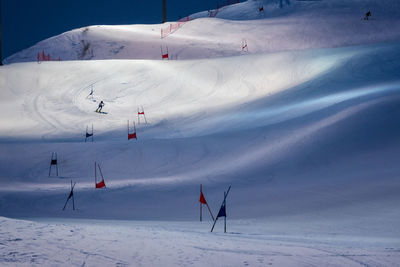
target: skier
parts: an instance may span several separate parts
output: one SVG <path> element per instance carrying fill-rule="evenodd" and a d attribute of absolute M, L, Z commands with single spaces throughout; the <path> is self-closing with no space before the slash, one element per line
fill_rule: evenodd
<path fill-rule="evenodd" d="M 370 16 L 371 18 L 371 13 L 369 10 L 365 15 L 364 20 L 368 20 L 369 18 Z"/>
<path fill-rule="evenodd" d="M 90 92 L 88 96 L 87 97 L 87 98 L 91 97 L 92 100 L 93 98 L 93 96 L 94 92 L 93 87 L 92 87 Z"/>
<path fill-rule="evenodd" d="M 96 112 L 100 113 L 102 109 L 105 104 L 102 100 L 99 104 L 98 109 L 97 107 Z"/>

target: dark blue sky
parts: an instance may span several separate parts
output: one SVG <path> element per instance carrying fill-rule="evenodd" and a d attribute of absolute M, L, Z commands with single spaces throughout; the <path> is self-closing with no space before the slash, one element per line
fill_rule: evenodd
<path fill-rule="evenodd" d="M 162 17 L 162 0 L 147 0 L 143 1 L 135 0 L 2 0 L 2 21 L 3 59 L 21 50 L 29 47 L 40 41 L 73 29 L 91 25 L 146 24 L 161 23 Z M 177 20 L 179 16 L 183 17 L 197 12 L 215 8 L 218 2 L 224 2 L 221 0 L 167 0 L 167 17 L 169 21 Z"/>

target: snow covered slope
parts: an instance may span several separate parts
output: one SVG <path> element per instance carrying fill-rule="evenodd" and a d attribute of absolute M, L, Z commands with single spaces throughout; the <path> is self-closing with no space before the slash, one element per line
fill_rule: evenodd
<path fill-rule="evenodd" d="M 1 103 L 5 110 L 1 115 L 2 126 L 1 130 L 2 142 L 1 188 L 7 192 L 1 210 L 4 216 L 66 216 L 59 208 L 66 193 L 70 179 L 78 182 L 77 191 L 82 190 L 79 217 L 155 219 L 196 219 L 198 186 L 201 182 L 210 189 L 209 195 L 217 205 L 222 190 L 232 183 L 235 209 L 231 211 L 234 218 L 279 216 L 293 213 L 323 211 L 329 214 L 333 208 L 349 214 L 369 217 L 393 208 L 398 199 L 397 150 L 399 128 L 394 122 L 399 118 L 399 43 L 380 45 L 246 56 L 209 60 L 179 61 L 117 61 L 55 62 L 12 64 L 1 69 Z M 138 141 L 127 141 L 126 121 L 137 119 L 137 107 L 145 107 L 149 125 L 138 125 Z M 100 192 L 93 189 L 93 161 L 101 162 L 109 188 Z M 49 158 L 53 150 L 59 154 L 61 178 L 48 177 Z M 95 130 L 95 143 L 83 143 L 85 128 L 93 122 Z M 101 98 L 106 102 L 106 115 L 93 112 Z M 371 201 L 377 205 L 376 209 L 361 209 Z M 87 98 L 93 83 L 94 99 Z M 30 205 L 23 205 L 30 199 L 38 199 Z M 390 220 L 398 220 L 394 213 Z M 43 190 L 49 194 L 42 198 Z M 132 209 L 140 212 L 125 212 Z M 92 201 L 100 197 L 101 201 Z"/>
<path fill-rule="evenodd" d="M 199 215 L 199 185 L 203 183 L 203 188 L 212 210 L 216 213 L 228 186 L 232 185 L 227 206 L 229 231 L 226 243 L 213 247 L 224 255 L 231 252 L 234 256 L 229 265 L 245 265 L 247 255 L 253 255 L 249 261 L 263 267 L 267 258 L 282 255 L 277 265 L 317 265 L 398 264 L 400 256 L 399 170 L 400 132 L 400 54 L 399 19 L 396 1 L 347 1 L 291 2 L 287 12 L 275 7 L 276 15 L 261 19 L 245 20 L 252 16 L 250 12 L 240 13 L 257 3 L 251 1 L 221 9 L 220 15 L 237 16 L 240 20 L 201 18 L 189 22 L 163 40 L 159 39 L 159 25 L 123 26 L 102 26 L 73 31 L 40 43 L 40 50 L 46 44 L 51 51 L 65 44 L 63 57 L 74 59 L 77 51 L 63 41 L 73 36 L 77 44 L 85 33 L 97 48 L 90 60 L 9 64 L 0 68 L 0 216 L 48 220 L 60 219 L 151 220 L 135 230 L 112 227 L 111 239 L 97 239 L 92 237 L 105 228 L 94 229 L 77 220 L 78 227 L 60 226 L 56 252 L 71 248 L 77 235 L 110 248 L 127 247 L 128 239 L 120 237 L 123 232 L 149 246 L 177 234 L 179 245 L 166 248 L 161 259 L 169 265 L 186 265 L 185 261 L 175 262 L 171 251 L 193 245 L 193 249 L 186 253 L 194 265 L 216 265 L 210 251 L 205 250 L 217 237 L 205 234 L 211 226 L 207 212 L 203 224 L 195 223 Z M 0 258 L 9 261 L 21 237 L 3 237 L 18 230 L 13 224 L 21 225 L 21 229 L 41 240 L 43 227 L 56 228 L 54 220 L 50 225 L 1 218 L 3 248 L 10 246 Z M 107 256 L 104 265 L 150 265 L 151 252 L 141 252 L 135 257 L 125 250 L 120 257 Z M 127 140 L 127 120 L 137 121 L 137 112 L 143 106 L 148 123 L 137 124 L 138 140 Z M 105 254 L 97 248 L 86 249 L 83 241 L 78 250 L 69 254 L 80 258 L 73 265 L 85 265 L 89 255 Z M 94 189 L 94 161 L 101 164 L 107 189 Z M 71 179 L 75 182 L 75 211 L 62 209 L 68 194 Z M 160 43 L 166 44 L 178 60 L 151 60 L 159 58 Z M 137 50 L 125 49 L 130 39 L 125 37 L 127 30 L 147 41 L 137 44 Z M 60 176 L 48 175 L 51 153 L 57 151 Z M 374 19 L 365 22 L 353 13 L 367 8 L 369 2 Z M 28 61 L 33 54 L 27 50 L 9 58 L 8 62 Z M 94 124 L 94 142 L 84 142 L 86 127 Z M 293 245 L 304 256 L 295 260 L 284 252 Z M 324 249 L 322 244 L 329 244 L 329 253 L 315 257 L 313 248 Z M 148 237 L 155 232 L 151 225 L 164 225 L 159 238 Z M 94 112 L 100 100 L 106 102 L 103 115 Z M 28 253 L 33 240 L 28 239 L 18 248 Z M 249 52 L 242 52 L 239 46 L 243 37 L 248 41 Z M 35 250 L 49 266 L 57 262 L 46 260 L 46 252 Z M 208 260 L 193 260 L 200 249 Z M 280 247 L 263 244 L 276 237 Z M 29 265 L 22 254 L 14 260 Z M 63 243 L 68 231 L 73 231 L 67 244 Z M 122 47 L 119 53 L 110 52 L 110 47 Z M 351 246 L 357 248 L 345 254 L 342 249 Z M 196 238 L 202 239 L 200 247 L 191 242 Z M 326 262 L 324 255 L 337 257 Z M 277 252 L 271 254 L 259 253 L 264 250 Z M 94 259 L 87 264 L 99 265 Z M 119 60 L 123 58 L 142 58 L 133 60 Z M 44 240 L 51 238 L 51 234 L 45 234 Z M 357 249 L 367 247 L 364 254 Z M 250 244 L 244 251 L 241 244 Z M 52 243 L 41 242 L 50 248 Z"/>
<path fill-rule="evenodd" d="M 216 18 L 204 18 L 207 12 L 196 14 L 190 17 L 197 18 L 186 23 L 179 29 L 161 40 L 161 29 L 168 28 L 171 23 L 152 25 L 89 26 L 67 32 L 40 42 L 32 47 L 6 58 L 5 63 L 37 61 L 37 54 L 43 51 L 55 59 L 68 60 L 131 59 L 161 59 L 161 48 L 165 53 L 167 46 L 171 59 L 195 59 L 242 55 L 242 40 L 247 41 L 249 53 L 254 55 L 258 53 L 358 45 L 400 40 L 400 5 L 398 1 L 394 0 L 377 1 L 373 0 L 363 1 L 343 0 L 337 1 L 330 0 L 318 1 L 290 1 L 290 5 L 284 4 L 281 9 L 278 0 L 270 1 L 250 1 L 221 8 L 217 14 Z M 367 21 L 361 19 L 368 10 L 372 10 L 372 19 Z M 264 12 L 259 12 L 258 5 L 264 5 Z"/>

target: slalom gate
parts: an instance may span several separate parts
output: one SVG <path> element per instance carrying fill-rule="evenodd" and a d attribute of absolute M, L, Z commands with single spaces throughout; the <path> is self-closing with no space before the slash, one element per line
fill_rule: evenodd
<path fill-rule="evenodd" d="M 95 179 L 95 188 L 97 189 L 102 188 L 106 188 L 104 177 L 101 170 L 100 165 L 95 162 L 95 175 L 94 173 Z M 98 183 L 97 178 L 97 169 L 98 167 L 101 177 L 101 179 Z"/>
<path fill-rule="evenodd" d="M 92 123 L 91 133 L 88 132 L 88 125 L 86 128 L 85 143 L 87 142 L 87 139 L 91 137 L 91 141 L 93 142 L 93 137 L 94 133 L 93 129 L 93 125 Z"/>
<path fill-rule="evenodd" d="M 59 175 L 58 170 L 58 161 L 57 154 L 56 152 L 52 152 L 51 161 L 50 160 L 49 175 L 48 175 L 50 178 L 52 167 L 55 166 L 56 172 L 56 176 L 58 176 Z"/>
<path fill-rule="evenodd" d="M 127 121 L 128 123 L 127 122 L 128 133 L 127 131 L 128 135 L 128 140 L 135 139 L 137 140 L 137 136 L 135 122 L 133 122 L 134 130 L 131 134 L 130 129 L 130 127 L 129 120 Z"/>
<path fill-rule="evenodd" d="M 161 48 L 161 56 L 162 60 L 166 59 L 169 60 L 169 57 L 168 46 L 166 46 L 166 49 L 163 49 L 162 45 Z"/>
<path fill-rule="evenodd" d="M 147 123 L 147 121 L 143 106 L 141 106 L 141 110 L 139 107 L 138 110 L 138 124 L 140 124 L 140 117 L 142 116 L 144 119 L 146 125 Z"/>

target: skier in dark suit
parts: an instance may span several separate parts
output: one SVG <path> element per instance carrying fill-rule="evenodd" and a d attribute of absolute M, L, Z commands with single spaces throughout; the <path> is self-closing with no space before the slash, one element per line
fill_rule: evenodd
<path fill-rule="evenodd" d="M 371 18 L 371 13 L 369 10 L 365 15 L 364 20 L 368 20 L 369 18 L 370 16 Z"/>
<path fill-rule="evenodd" d="M 97 107 L 96 112 L 99 112 L 100 113 L 102 109 L 105 104 L 102 100 L 99 104 L 98 109 Z"/>

